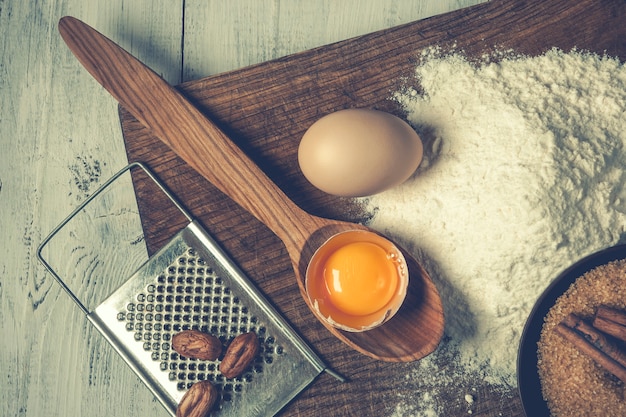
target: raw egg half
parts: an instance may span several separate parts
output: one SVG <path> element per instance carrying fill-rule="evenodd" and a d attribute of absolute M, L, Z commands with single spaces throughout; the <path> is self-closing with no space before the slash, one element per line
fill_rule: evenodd
<path fill-rule="evenodd" d="M 324 243 L 315 253 L 308 266 L 305 279 L 305 288 L 311 304 L 319 317 L 328 323 L 340 329 L 355 332 L 369 330 L 382 324 L 388 320 L 397 312 L 405 298 L 408 284 L 408 272 L 405 260 L 398 248 L 390 241 L 372 232 L 357 230 L 337 234 Z"/>

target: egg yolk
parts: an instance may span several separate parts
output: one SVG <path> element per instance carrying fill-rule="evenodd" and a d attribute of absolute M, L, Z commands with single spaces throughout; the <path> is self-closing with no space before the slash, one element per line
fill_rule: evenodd
<path fill-rule="evenodd" d="M 348 314 L 362 316 L 376 312 L 385 306 L 392 298 L 397 288 L 399 279 L 396 265 L 383 248 L 373 243 L 367 242 L 354 242 L 339 248 L 328 257 L 325 263 L 323 272 L 329 301 L 338 309 Z"/>

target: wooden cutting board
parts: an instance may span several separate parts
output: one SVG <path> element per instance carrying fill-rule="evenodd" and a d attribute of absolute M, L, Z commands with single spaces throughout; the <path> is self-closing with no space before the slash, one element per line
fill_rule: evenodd
<path fill-rule="evenodd" d="M 575 47 L 626 59 L 626 0 L 549 0 L 539 1 L 493 0 L 488 3 L 322 47 L 250 67 L 183 84 L 180 88 L 198 107 L 221 126 L 246 153 L 298 204 L 311 213 L 326 217 L 357 221 L 367 220 L 368 214 L 352 200 L 328 196 L 312 188 L 299 172 L 296 155 L 299 140 L 308 126 L 324 114 L 344 108 L 360 107 L 377 108 L 402 116 L 402 110 L 388 97 L 412 77 L 420 50 L 430 46 L 455 47 L 470 56 L 478 56 L 493 49 L 512 49 L 523 54 L 538 55 L 553 47 L 569 50 Z M 129 161 L 141 161 L 147 164 L 202 223 L 328 364 L 349 378 L 351 382 L 342 384 L 324 374 L 284 410 L 284 415 L 313 416 L 377 416 L 392 415 L 397 403 L 418 405 L 422 394 L 419 382 L 407 377 L 416 365 L 379 362 L 357 353 L 338 341 L 312 316 L 301 297 L 282 243 L 265 227 L 223 195 L 190 168 L 124 110 L 119 110 Z M 468 416 L 465 394 L 470 392 L 476 399 L 472 408 L 474 416 L 523 416 L 517 390 L 491 386 L 469 376 L 444 385 L 440 392 L 430 393 L 448 416 Z M 137 197 L 150 253 L 154 252 L 186 223 L 143 181 L 136 180 Z M 453 363 L 440 363 L 441 376 L 458 375 Z"/>

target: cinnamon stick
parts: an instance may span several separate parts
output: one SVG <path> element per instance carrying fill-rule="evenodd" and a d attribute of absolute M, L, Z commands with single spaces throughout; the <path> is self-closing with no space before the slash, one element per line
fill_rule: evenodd
<path fill-rule="evenodd" d="M 601 306 L 597 309 L 593 324 L 594 327 L 622 341 L 626 342 L 626 313 L 623 312 L 617 309 L 606 306 Z"/>
<path fill-rule="evenodd" d="M 599 365 L 618 378 L 626 384 L 626 355 L 606 338 L 603 334 L 585 322 L 574 314 L 571 314 L 555 327 L 555 331 L 571 343 L 582 353 L 588 356 Z"/>
<path fill-rule="evenodd" d="M 606 354 L 612 359 L 616 361 L 626 368 L 626 353 L 623 351 L 604 334 L 600 330 L 589 324 L 574 314 L 571 314 L 563 320 L 564 324 L 579 332 L 584 338 L 594 346 Z"/>

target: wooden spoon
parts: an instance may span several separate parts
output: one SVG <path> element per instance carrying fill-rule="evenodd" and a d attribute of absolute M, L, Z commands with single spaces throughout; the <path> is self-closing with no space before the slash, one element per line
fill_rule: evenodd
<path fill-rule="evenodd" d="M 305 291 L 304 281 L 307 265 L 313 254 L 325 241 L 335 234 L 349 230 L 371 230 L 362 225 L 320 218 L 306 213 L 288 198 L 247 155 L 242 152 L 226 135 L 183 96 L 153 71 L 116 44 L 86 24 L 72 17 L 64 17 L 58 22 L 61 36 L 78 59 L 93 77 L 157 137 L 170 147 L 188 164 L 267 226 L 282 240 L 290 257 L 300 290 L 308 306 L 312 308 Z M 341 331 L 320 320 L 335 336 L 356 350 L 375 359 L 398 362 L 417 360 L 431 353 L 437 346 L 442 337 L 444 325 L 443 309 L 437 289 L 427 273 L 411 255 L 401 248 L 407 262 L 409 271 L 409 286 L 404 304 L 395 316 L 380 327 L 359 333 Z"/>

